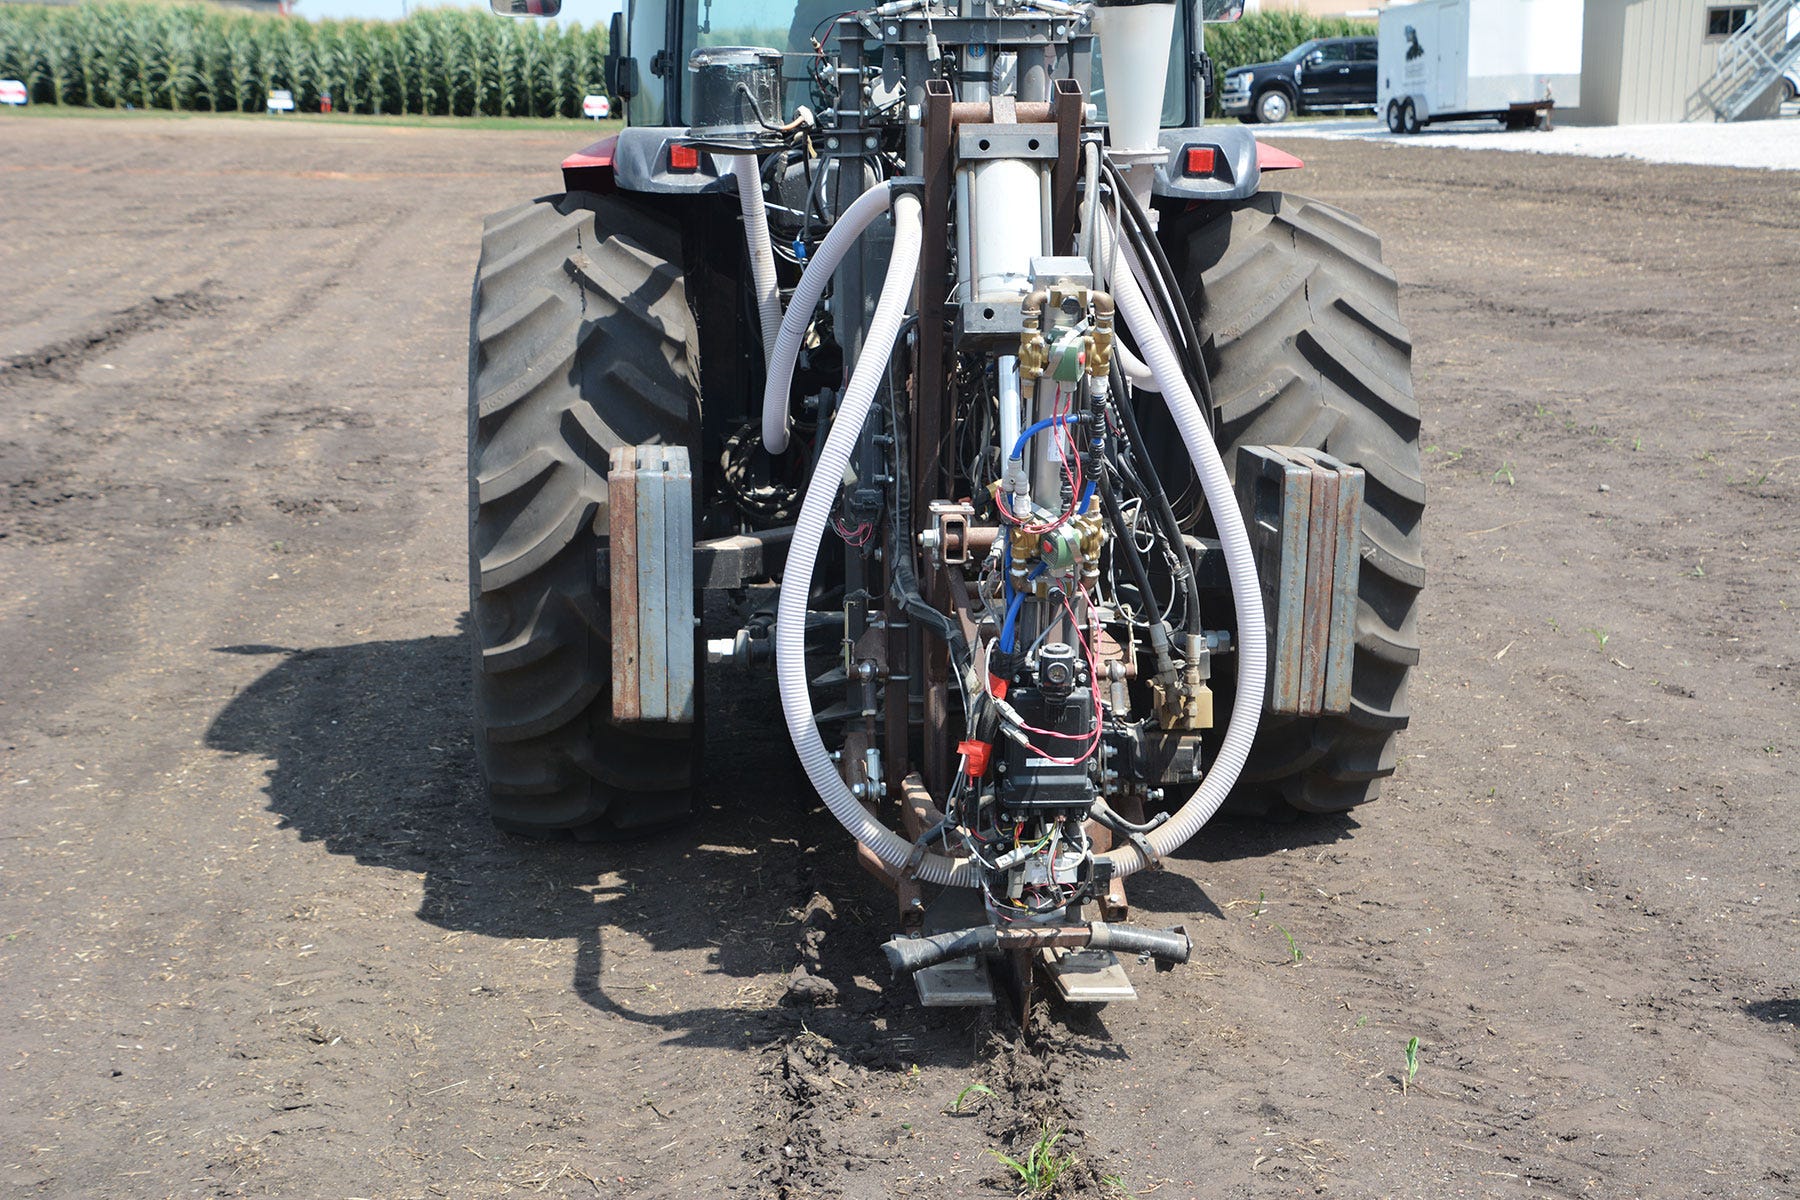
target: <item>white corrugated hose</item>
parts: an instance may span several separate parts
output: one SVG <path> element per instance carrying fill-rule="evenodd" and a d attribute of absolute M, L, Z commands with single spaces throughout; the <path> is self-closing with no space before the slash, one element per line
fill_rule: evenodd
<path fill-rule="evenodd" d="M 886 180 L 859 195 L 835 223 L 809 261 L 775 336 L 769 356 L 762 415 L 763 448 L 772 455 L 786 450 L 790 433 L 788 397 L 796 359 L 814 312 L 841 260 L 865 231 L 889 207 L 892 184 Z"/>

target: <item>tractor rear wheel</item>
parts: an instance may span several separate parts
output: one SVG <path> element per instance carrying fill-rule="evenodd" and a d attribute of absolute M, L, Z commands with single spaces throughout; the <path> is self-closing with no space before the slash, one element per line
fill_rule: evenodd
<path fill-rule="evenodd" d="M 695 725 L 622 724 L 612 721 L 609 596 L 598 584 L 598 554 L 608 528 L 608 452 L 616 446 L 652 443 L 688 445 L 698 483 L 700 423 L 696 324 L 686 299 L 679 231 L 624 199 L 571 192 L 520 206 L 487 219 L 472 300 L 469 376 L 469 504 L 470 602 L 477 754 L 493 818 L 503 828 L 531 835 L 628 836 L 674 821 L 690 811 L 701 729 Z"/>
<path fill-rule="evenodd" d="M 1396 764 L 1396 734 L 1409 723 L 1408 677 L 1420 654 L 1416 619 L 1424 575 L 1420 527 L 1425 498 L 1420 459 L 1420 415 L 1411 390 L 1411 339 L 1399 316 L 1397 280 L 1381 258 L 1380 239 L 1351 216 L 1329 205 L 1282 193 L 1263 192 L 1233 203 L 1203 206 L 1174 231 L 1178 266 L 1211 374 L 1225 466 L 1234 474 L 1239 445 L 1286 445 L 1321 449 L 1366 471 L 1351 710 L 1347 715 L 1306 718 L 1266 715 L 1233 805 L 1243 811 L 1275 811 L 1281 804 L 1305 812 L 1340 812 L 1375 798 Z"/>

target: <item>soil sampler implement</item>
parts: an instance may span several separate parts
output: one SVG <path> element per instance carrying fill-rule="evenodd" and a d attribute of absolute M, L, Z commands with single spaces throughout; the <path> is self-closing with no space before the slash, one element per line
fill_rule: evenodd
<path fill-rule="evenodd" d="M 1201 28 L 1241 3 L 898 0 L 851 12 L 805 0 L 634 0 L 614 22 L 607 88 L 626 102 L 627 127 L 562 164 L 566 189 L 489 219 L 475 286 L 470 367 L 470 564 L 479 754 L 495 820 L 520 833 L 628 836 L 683 822 L 694 810 L 705 667 L 766 672 L 808 781 L 897 900 L 887 960 L 928 1005 L 993 1003 L 997 980 L 1021 1000 L 1036 981 L 1075 1003 L 1129 999 L 1131 959 L 1172 966 L 1191 954 L 1186 932 L 1131 924 L 1126 882 L 1191 840 L 1222 807 L 1335 813 L 1372 799 L 1393 769 L 1417 644 L 1422 489 L 1408 337 L 1377 237 L 1342 210 L 1269 187 L 1274 169 L 1300 165 L 1235 126 L 1205 126 Z M 737 619 L 704 637 L 696 617 L 729 607 Z M 556 0 L 494 0 L 505 11 L 551 9 Z"/>

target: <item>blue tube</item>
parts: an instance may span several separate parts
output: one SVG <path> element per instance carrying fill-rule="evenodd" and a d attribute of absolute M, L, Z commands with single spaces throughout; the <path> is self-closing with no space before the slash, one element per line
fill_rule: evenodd
<path fill-rule="evenodd" d="M 1089 480 L 1086 484 L 1085 488 L 1077 508 L 1078 513 L 1085 515 L 1096 492 L 1097 485 L 1095 481 Z"/>
<path fill-rule="evenodd" d="M 1009 603 L 1004 623 L 1000 635 L 1000 649 L 1006 653 L 1011 653 L 1014 648 L 1017 619 L 1022 609 L 1025 598 L 1024 594 L 1015 594 Z"/>
<path fill-rule="evenodd" d="M 1011 653 L 1016 639 L 1016 622 L 1027 596 L 1023 593 L 1011 593 L 1009 581 L 1006 589 L 1010 594 L 1005 621 L 1002 628 L 999 641 L 1000 649 L 1004 652 Z M 1040 560 L 1028 573 L 1027 580 L 1035 580 L 1048 569 L 1048 565 Z M 1010 569 L 1010 550 L 1008 564 Z"/>
<path fill-rule="evenodd" d="M 1011 459 L 1016 461 L 1022 459 L 1025 446 L 1031 438 L 1056 424 L 1066 424 L 1080 420 L 1080 414 L 1064 414 L 1064 415 L 1047 418 L 1037 421 L 1022 431 L 1015 443 L 1011 453 Z"/>
<path fill-rule="evenodd" d="M 1011 572 L 1011 564 L 1010 537 L 1004 537 L 1002 570 L 1003 600 L 1006 612 L 1001 633 L 1000 648 L 1004 651 L 1011 652 L 1013 638 L 1013 631 L 1019 606 L 1013 590 L 1010 578 Z"/>

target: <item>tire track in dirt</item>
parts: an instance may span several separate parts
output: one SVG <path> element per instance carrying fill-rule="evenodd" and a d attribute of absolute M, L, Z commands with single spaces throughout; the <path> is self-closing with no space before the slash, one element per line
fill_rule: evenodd
<path fill-rule="evenodd" d="M 198 287 L 166 296 L 154 296 L 113 315 L 96 328 L 30 352 L 13 355 L 0 362 L 0 386 L 29 378 L 71 382 L 83 364 L 137 335 L 164 328 L 180 322 L 215 314 L 233 299 L 222 294 L 211 280 Z"/>

